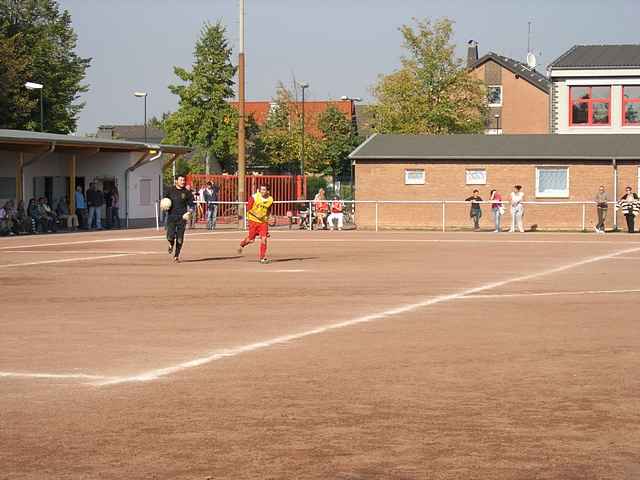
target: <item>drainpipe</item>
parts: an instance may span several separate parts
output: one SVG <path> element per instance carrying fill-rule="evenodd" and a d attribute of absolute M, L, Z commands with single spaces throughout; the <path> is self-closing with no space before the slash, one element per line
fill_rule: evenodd
<path fill-rule="evenodd" d="M 38 161 L 45 158 L 46 157 L 55 151 L 56 147 L 56 142 L 52 142 L 50 145 L 49 149 L 33 158 L 27 162 L 23 163 L 23 168 L 29 166 Z"/>
<path fill-rule="evenodd" d="M 613 197 L 614 202 L 617 202 L 618 192 L 618 174 L 616 157 L 613 157 L 612 159 L 613 187 Z M 613 230 L 618 231 L 617 216 L 618 218 L 617 211 L 614 204 L 613 212 L 614 210 L 613 219 Z"/>

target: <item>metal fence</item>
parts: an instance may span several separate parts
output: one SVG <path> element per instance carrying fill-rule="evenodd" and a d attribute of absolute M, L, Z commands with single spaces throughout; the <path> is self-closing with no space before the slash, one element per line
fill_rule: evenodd
<path fill-rule="evenodd" d="M 469 213 L 471 202 L 456 200 L 431 200 L 427 201 L 391 200 L 367 200 L 355 201 L 341 200 L 343 211 L 344 229 L 358 228 L 377 231 L 387 229 L 426 229 L 443 231 L 470 228 Z M 590 201 L 528 201 L 523 203 L 525 210 L 525 222 L 529 230 L 575 230 L 586 231 L 597 223 L 596 202 Z M 273 226 L 293 228 L 311 229 L 321 226 L 318 218 L 317 205 L 322 202 L 311 200 L 274 201 Z M 218 224 L 234 228 L 247 228 L 246 214 L 247 204 L 243 202 L 215 202 L 218 206 Z M 490 206 L 499 203 L 504 206 L 503 229 L 512 219 L 509 202 L 482 201 L 477 203 L 484 207 L 484 225 L 493 225 Z M 608 224 L 616 230 L 618 225 L 618 209 L 615 202 L 609 202 Z M 198 200 L 196 212 L 198 222 L 206 221 L 207 205 Z M 158 228 L 162 222 L 161 213 L 156 205 L 156 223 Z M 331 200 L 324 202 L 331 206 Z"/>

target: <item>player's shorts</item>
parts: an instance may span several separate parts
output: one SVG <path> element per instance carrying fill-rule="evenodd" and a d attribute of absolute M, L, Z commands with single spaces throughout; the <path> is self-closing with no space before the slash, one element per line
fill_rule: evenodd
<path fill-rule="evenodd" d="M 248 239 L 253 241 L 257 236 L 259 236 L 266 240 L 268 233 L 268 223 L 261 223 L 249 221 L 249 230 Z"/>

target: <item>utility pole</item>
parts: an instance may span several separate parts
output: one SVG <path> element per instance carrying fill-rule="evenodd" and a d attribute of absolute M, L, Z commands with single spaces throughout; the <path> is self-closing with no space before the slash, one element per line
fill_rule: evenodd
<path fill-rule="evenodd" d="M 237 161 L 238 167 L 238 202 L 246 202 L 245 182 L 246 168 L 245 147 L 246 143 L 245 120 L 245 65 L 244 42 L 244 0 L 239 0 L 240 11 L 239 26 L 239 56 L 238 61 L 239 83 L 238 93 L 239 97 L 239 117 L 238 140 L 238 157 Z"/>

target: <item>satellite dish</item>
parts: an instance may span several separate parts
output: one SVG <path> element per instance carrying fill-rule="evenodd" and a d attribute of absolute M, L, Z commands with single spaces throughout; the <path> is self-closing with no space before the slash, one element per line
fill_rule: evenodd
<path fill-rule="evenodd" d="M 537 63 L 535 55 L 531 52 L 529 52 L 526 57 L 526 62 L 530 69 L 535 69 Z"/>

